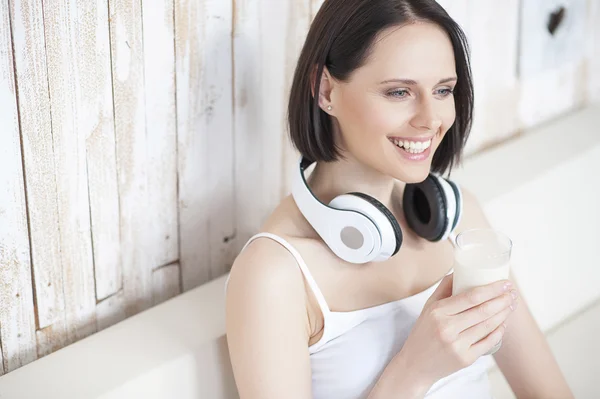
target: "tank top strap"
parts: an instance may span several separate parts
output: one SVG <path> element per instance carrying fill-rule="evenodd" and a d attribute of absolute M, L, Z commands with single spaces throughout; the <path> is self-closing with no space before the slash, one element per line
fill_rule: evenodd
<path fill-rule="evenodd" d="M 288 250 L 295 259 L 304 277 L 315 297 L 322 312 L 324 317 L 330 314 L 330 310 L 322 292 L 319 288 L 314 278 L 310 272 L 304 260 L 298 251 L 285 239 L 277 235 L 267 232 L 263 232 L 255 235 L 250 238 L 243 247 L 240 253 L 253 241 L 258 238 L 264 237 L 275 241 Z M 227 278 L 226 285 L 229 279 L 229 275 Z"/>

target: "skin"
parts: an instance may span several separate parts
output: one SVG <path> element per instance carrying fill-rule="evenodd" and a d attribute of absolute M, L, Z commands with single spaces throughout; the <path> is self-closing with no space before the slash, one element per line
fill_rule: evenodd
<path fill-rule="evenodd" d="M 326 202 L 343 193 L 358 191 L 374 196 L 392 211 L 404 233 L 403 245 L 398 254 L 386 261 L 359 265 L 349 264 L 334 256 L 298 210 L 291 196 L 285 197 L 260 229 L 281 236 L 293 245 L 302 256 L 332 311 L 351 311 L 394 301 L 423 291 L 441 279 L 453 266 L 452 246 L 448 241 L 432 243 L 419 237 L 410 230 L 404 218 L 399 199 L 406 184 L 424 181 L 430 170 L 432 156 L 456 118 L 453 91 L 456 75 L 452 46 L 446 34 L 434 24 L 420 22 L 381 31 L 369 59 L 345 82 L 336 81 L 325 68 L 318 97 L 320 107 L 333 118 L 336 142 L 342 150 L 343 160 L 316 165 L 307 182 L 319 200 Z M 227 333 L 230 356 L 238 389 L 242 398 L 311 398 L 310 359 L 306 348 L 319 340 L 323 331 L 322 314 L 294 259 L 287 250 L 272 240 L 256 239 L 240 254 L 232 267 L 227 294 Z M 436 330 L 434 322 L 462 312 L 462 327 L 441 337 L 430 337 L 440 343 L 436 350 L 444 359 L 448 373 L 465 365 L 465 359 L 483 354 L 503 336 L 503 346 L 494 356 L 518 397 L 568 398 L 572 396 L 542 334 L 523 300 L 515 300 L 499 286 L 487 287 L 485 303 L 470 303 L 469 294 L 451 298 L 446 280 L 431 298 L 445 303 L 436 312 L 444 317 L 422 317 L 415 326 L 424 325 L 422 331 Z M 371 394 L 370 398 L 401 397 L 422 397 L 440 366 L 418 363 L 419 354 L 434 347 L 410 336 L 405 347 L 388 366 Z M 424 162 L 411 162 L 402 157 L 390 137 L 417 138 L 432 137 L 432 152 Z M 457 231 L 489 225 L 476 199 L 464 188 L 464 215 Z M 458 356 L 443 342 L 460 334 L 479 341 Z M 475 305 L 495 310 L 486 316 L 491 327 L 481 336 L 484 320 L 474 320 L 472 315 L 483 315 Z M 424 312 L 432 312 L 435 306 L 426 305 Z M 518 289 L 511 292 L 518 297 Z"/>

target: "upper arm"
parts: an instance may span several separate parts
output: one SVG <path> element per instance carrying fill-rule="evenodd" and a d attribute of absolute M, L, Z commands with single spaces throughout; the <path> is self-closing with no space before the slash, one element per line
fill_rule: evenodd
<path fill-rule="evenodd" d="M 303 277 L 294 259 L 288 251 L 275 242 L 268 240 L 257 240 L 247 247 L 234 262 L 230 275 L 226 298 L 226 326 L 228 346 L 237 388 L 242 399 L 269 399 L 290 398 L 307 399 L 311 397 L 311 376 L 308 343 L 310 335 L 306 303 L 306 294 Z"/>

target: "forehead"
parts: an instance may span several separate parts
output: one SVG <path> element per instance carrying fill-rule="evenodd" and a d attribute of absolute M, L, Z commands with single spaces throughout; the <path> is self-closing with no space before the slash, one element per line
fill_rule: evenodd
<path fill-rule="evenodd" d="M 362 69 L 364 73 L 383 78 L 407 78 L 419 81 L 437 80 L 455 75 L 455 62 L 452 44 L 446 32 L 437 25 L 426 22 L 416 22 L 404 26 L 389 28 L 380 33 L 374 43 L 370 56 Z"/>

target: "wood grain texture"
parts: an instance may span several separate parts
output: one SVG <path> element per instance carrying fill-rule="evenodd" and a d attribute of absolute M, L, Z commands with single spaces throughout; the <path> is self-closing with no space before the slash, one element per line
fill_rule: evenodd
<path fill-rule="evenodd" d="M 122 277 L 119 222 L 119 199 L 117 179 L 111 66 L 110 37 L 108 21 L 108 0 L 78 0 L 77 5 L 79 18 L 77 27 L 79 47 L 78 67 L 80 76 L 80 94 L 79 103 L 80 109 L 78 125 L 81 134 L 86 140 L 86 153 L 91 225 L 94 261 L 95 291 L 96 301 L 104 299 L 120 290 L 122 286 Z"/>
<path fill-rule="evenodd" d="M 186 291 L 219 276 L 227 271 L 234 256 L 235 218 L 235 208 L 232 107 L 232 51 L 231 36 L 233 12 L 230 1 L 206 0 L 202 2 L 183 0 L 175 0 L 177 111 L 179 189 L 180 257 L 183 290 Z"/>
<path fill-rule="evenodd" d="M 519 78 L 521 82 L 519 112 L 521 126 L 525 128 L 537 125 L 550 119 L 581 106 L 585 99 L 585 70 L 584 53 L 587 0 L 522 0 L 521 5 L 521 28 L 519 60 Z M 548 26 L 550 14 L 564 4 L 566 8 L 565 19 L 553 34 L 549 33 Z"/>
<path fill-rule="evenodd" d="M 519 28 L 518 26 L 519 0 L 508 0 L 501 3 L 491 0 L 479 0 L 468 3 L 467 13 L 465 25 L 471 50 L 471 57 L 475 91 L 475 102 L 473 126 L 466 150 L 466 154 L 472 154 L 485 147 L 502 140 L 518 132 L 519 127 L 518 108 L 519 83 L 516 72 Z"/>
<path fill-rule="evenodd" d="M 596 0 L 588 0 L 587 24 L 586 25 L 586 57 L 587 66 L 586 68 L 587 76 L 586 87 L 587 85 L 586 99 L 587 103 L 600 102 L 600 2 Z"/>
<path fill-rule="evenodd" d="M 150 218 L 154 216 L 149 212 L 148 201 L 148 171 L 145 111 L 144 64 L 142 28 L 142 12 L 140 0 L 110 0 L 109 5 L 114 103 L 117 167 L 120 213 L 121 253 L 123 276 L 123 296 L 125 313 L 128 317 L 152 306 L 152 287 L 151 260 L 155 259 L 154 252 L 159 249 L 145 246 L 152 236 Z"/>
<path fill-rule="evenodd" d="M 17 102 L 17 92 L 14 73 L 8 0 L 0 0 L 0 125 L 2 129 L 0 136 L 0 208 L 0 375 L 33 361 L 37 358 L 33 293 L 26 203 L 24 183 Z"/>
<path fill-rule="evenodd" d="M 299 0 L 292 3 L 292 9 L 288 16 L 286 35 L 286 41 L 288 45 L 285 50 L 284 79 L 284 114 L 282 120 L 282 131 L 285 132 L 283 140 L 282 157 L 282 161 L 283 181 L 280 196 L 283 197 L 290 193 L 291 189 L 293 174 L 297 173 L 299 153 L 292 145 L 289 134 L 289 126 L 286 117 L 290 91 L 297 61 L 304 43 L 312 20 L 311 11 L 311 0 Z"/>
<path fill-rule="evenodd" d="M 11 20 L 13 35 L 15 72 L 18 89 L 18 98 L 29 218 L 30 240 L 35 289 L 35 304 L 37 312 L 37 328 L 43 328 L 63 320 L 64 301 L 60 252 L 60 234 L 58 230 L 58 210 L 56 176 L 55 170 L 45 47 L 42 9 L 40 0 L 11 1 Z M 65 332 L 57 331 L 57 340 Z"/>
<path fill-rule="evenodd" d="M 258 232 L 267 215 L 276 207 L 281 198 L 284 175 L 282 169 L 282 147 L 284 142 L 285 132 L 283 121 L 286 113 L 285 88 L 285 69 L 287 42 L 286 27 L 292 8 L 289 2 L 272 2 L 264 0 L 246 0 L 235 2 L 234 49 L 234 95 L 235 99 L 234 108 L 236 199 L 237 241 L 235 250 L 239 250 L 252 235 Z"/>
<path fill-rule="evenodd" d="M 36 312 L 36 333 L 38 344 L 38 356 L 43 356 L 66 345 L 67 341 L 64 289 L 62 267 L 57 184 L 48 82 L 42 2 L 38 0 L 23 0 L 11 3 L 11 15 L 18 96 L 27 202 L 34 289 L 34 304 Z"/>
<path fill-rule="evenodd" d="M 168 265 L 159 267 L 152 272 L 154 292 L 153 295 L 153 304 L 155 305 L 159 304 L 180 294 L 180 268 L 179 263 L 174 263 Z"/>
<path fill-rule="evenodd" d="M 96 314 L 97 330 L 100 331 L 126 319 L 127 315 L 125 312 L 125 303 L 123 290 L 121 290 L 116 293 L 98 302 L 96 306 Z"/>
<path fill-rule="evenodd" d="M 177 195 L 177 146 L 175 92 L 175 74 L 173 0 L 142 0 L 144 73 L 145 79 L 146 149 L 147 196 L 146 200 L 148 225 L 148 236 L 144 244 L 151 256 L 147 267 L 153 268 L 173 262 L 178 259 L 178 218 Z"/>
<path fill-rule="evenodd" d="M 54 158 L 56 167 L 59 220 L 58 226 L 61 238 L 61 252 L 65 301 L 65 312 L 67 327 L 67 344 L 75 342 L 96 332 L 94 270 L 91 236 L 90 213 L 86 151 L 86 140 L 91 131 L 87 130 L 90 117 L 86 105 L 82 99 L 86 96 L 97 97 L 96 93 L 85 93 L 93 76 L 93 67 L 96 61 L 93 53 L 83 54 L 79 51 L 85 44 L 80 27 L 92 22 L 85 20 L 91 16 L 82 6 L 73 1 L 56 1 L 44 7 L 44 24 L 46 35 L 46 47 L 54 149 Z M 86 55 L 93 58 L 85 60 Z"/>

